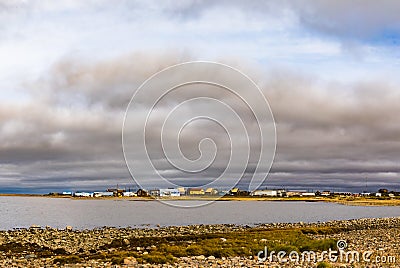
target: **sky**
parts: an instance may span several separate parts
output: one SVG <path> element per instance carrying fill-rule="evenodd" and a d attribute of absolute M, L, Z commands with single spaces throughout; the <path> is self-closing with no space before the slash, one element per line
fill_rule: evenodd
<path fill-rule="evenodd" d="M 261 187 L 316 190 L 329 189 L 340 191 L 371 191 L 384 188 L 400 191 L 400 15 L 400 2 L 395 0 L 315 1 L 210 1 L 204 0 L 172 1 L 38 1 L 0 0 L 0 192 L 42 193 L 67 190 L 101 190 L 114 186 L 133 187 L 135 183 L 125 163 L 121 139 L 125 112 L 133 95 L 147 78 L 169 66 L 189 61 L 211 61 L 229 65 L 243 72 L 256 83 L 267 100 L 275 120 L 277 152 L 270 171 L 268 163 L 259 163 L 264 172 L 270 172 Z M 156 124 L 149 126 L 153 141 L 150 154 L 157 172 L 189 186 L 218 177 L 222 174 L 230 151 L 228 138 L 241 139 L 234 128 L 228 136 L 215 122 L 200 122 L 189 125 L 179 141 L 184 156 L 195 161 L 201 154 L 198 145 L 202 138 L 212 138 L 218 150 L 216 160 L 205 170 L 193 175 L 178 170 L 167 163 L 161 147 L 155 145 L 160 134 Z M 199 87 L 173 96 L 159 107 L 160 114 L 171 111 L 179 101 L 208 94 L 242 112 L 250 126 L 252 120 L 227 91 Z M 258 141 L 254 142 L 245 175 L 251 176 L 257 161 Z M 194 105 L 186 110 L 188 114 L 195 114 L 208 109 L 207 105 Z M 149 169 L 141 168 L 132 171 L 139 178 L 150 178 Z M 133 122 L 132 131 L 139 131 L 144 127 Z M 138 109 L 138 116 L 149 109 L 144 105 Z M 141 163 L 143 157 L 138 155 L 135 163 Z M 257 136 L 250 131 L 250 141 Z M 206 146 L 204 152 L 216 149 Z M 247 149 L 239 145 L 239 153 Z"/>

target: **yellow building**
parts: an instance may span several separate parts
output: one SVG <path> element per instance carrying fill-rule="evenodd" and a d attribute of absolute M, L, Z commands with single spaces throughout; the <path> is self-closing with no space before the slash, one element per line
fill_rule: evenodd
<path fill-rule="evenodd" d="M 203 189 L 201 188 L 189 188 L 188 190 L 188 194 L 191 195 L 204 195 L 205 193 Z"/>
<path fill-rule="evenodd" d="M 218 195 L 218 190 L 214 188 L 207 188 L 205 192 L 206 195 Z"/>

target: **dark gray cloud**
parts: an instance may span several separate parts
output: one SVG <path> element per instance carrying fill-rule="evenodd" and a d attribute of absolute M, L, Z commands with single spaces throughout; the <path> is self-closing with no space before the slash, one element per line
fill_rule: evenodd
<path fill-rule="evenodd" d="M 0 163 L 1 186 L 5 189 L 11 185 L 36 191 L 46 189 L 80 189 L 108 187 L 116 184 L 133 185 L 123 159 L 121 140 L 121 126 L 126 106 L 136 87 L 153 73 L 167 66 L 178 62 L 180 58 L 173 54 L 155 56 L 147 53 L 137 53 L 124 57 L 88 64 L 75 59 L 58 63 L 38 80 L 24 83 L 31 95 L 29 101 L 16 105 L 2 105 L 0 109 L 1 128 Z M 320 82 L 311 75 L 301 75 L 289 70 L 276 69 L 254 74 L 270 104 L 276 120 L 278 141 L 276 159 L 265 185 L 293 187 L 337 187 L 341 189 L 363 189 L 367 176 L 371 187 L 382 185 L 393 186 L 398 182 L 400 153 L 400 130 L 399 113 L 400 94 L 397 85 L 387 81 L 372 79 L 354 83 Z M 154 144 L 151 156 L 156 166 L 163 175 L 177 182 L 191 184 L 190 178 L 213 179 L 223 172 L 229 147 L 219 126 L 200 122 L 187 130 L 181 142 L 184 154 L 194 159 L 200 155 L 196 145 L 203 136 L 215 138 L 220 156 L 211 168 L 204 173 L 186 176 L 174 169 L 165 159 L 160 147 Z M 219 91 L 213 95 L 241 110 L 241 106 L 225 91 Z M 167 111 L 176 103 L 166 101 L 162 107 Z M 253 158 L 245 174 L 250 175 L 255 163 Z M 150 172 L 141 169 L 138 176 L 145 176 Z M 186 97 L 190 97 L 191 93 L 186 92 Z"/>
<path fill-rule="evenodd" d="M 367 0 L 358 0 L 354 1 L 336 0 L 312 1 L 297 0 L 295 1 L 281 1 L 278 3 L 275 1 L 253 1 L 249 2 L 237 1 L 192 1 L 192 3 L 182 6 L 175 7 L 179 13 L 187 14 L 186 18 L 193 18 L 193 15 L 215 8 L 226 9 L 237 8 L 249 16 L 260 15 L 277 17 L 287 15 L 291 13 L 298 18 L 300 22 L 304 27 L 329 35 L 351 40 L 355 40 L 359 39 L 368 40 L 391 36 L 398 40 L 400 37 L 400 18 L 398 15 L 400 11 L 400 3 L 395 0 L 385 0 L 381 1 Z"/>
<path fill-rule="evenodd" d="M 381 38 L 394 38 L 398 41 L 400 37 L 400 19 L 398 15 L 400 11 L 400 3 L 395 0 L 387 0 L 379 1 L 367 0 L 345 1 L 304 1 L 301 0 L 291 3 L 298 14 L 301 21 L 305 26 L 320 32 L 330 35 L 352 40 L 352 39 L 375 40 Z"/>

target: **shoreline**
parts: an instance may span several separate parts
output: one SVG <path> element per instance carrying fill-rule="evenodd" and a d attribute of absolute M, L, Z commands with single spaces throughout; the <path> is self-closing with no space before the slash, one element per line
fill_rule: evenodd
<path fill-rule="evenodd" d="M 4 194 L 0 193 L 0 197 L 25 197 L 48 198 L 58 198 L 78 200 L 116 200 L 139 201 L 163 201 L 161 200 L 170 201 L 262 201 L 285 202 L 323 202 L 354 206 L 400 206 L 400 197 L 375 198 L 373 197 L 252 197 L 230 196 L 225 196 L 217 198 L 213 197 L 191 197 L 187 196 L 168 198 L 140 197 L 75 197 L 58 195 L 54 196 L 45 194 Z"/>
<path fill-rule="evenodd" d="M 267 246 L 271 250 L 296 250 L 300 252 L 307 250 L 313 250 L 317 252 L 335 248 L 338 240 L 346 241 L 348 250 L 373 251 L 375 261 L 377 256 L 395 256 L 394 263 L 388 263 L 383 267 L 398 267 L 400 258 L 398 249 L 400 245 L 400 217 L 395 218 L 380 218 L 334 221 L 315 223 L 283 223 L 261 224 L 253 226 L 229 224 L 178 226 L 139 229 L 135 228 L 98 228 L 87 230 L 76 230 L 69 227 L 61 230 L 49 227 L 43 228 L 36 226 L 26 229 L 7 231 L 0 231 L 0 267 L 7 267 L 172 267 L 254 267 L 261 267 L 256 254 Z M 261 265 L 278 265 L 278 267 L 297 267 L 306 264 L 313 268 L 323 261 L 308 261 L 296 264 L 290 263 L 283 264 L 276 260 L 267 261 Z M 366 262 L 354 262 L 352 267 L 364 267 Z M 336 265 L 340 263 L 325 261 L 330 265 Z M 376 261 L 371 263 L 380 267 Z"/>

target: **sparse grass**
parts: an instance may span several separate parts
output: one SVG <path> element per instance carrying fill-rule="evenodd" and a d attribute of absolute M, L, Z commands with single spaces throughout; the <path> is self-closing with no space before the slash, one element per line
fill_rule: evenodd
<path fill-rule="evenodd" d="M 119 265 L 123 263 L 124 261 L 124 257 L 112 257 L 111 260 L 112 264 L 117 265 Z"/>
<path fill-rule="evenodd" d="M 150 263 L 156 263 L 160 264 L 171 263 L 174 261 L 174 256 L 170 254 L 167 254 L 165 255 L 161 253 L 153 253 L 151 254 L 143 255 L 142 258 L 145 262 Z"/>
<path fill-rule="evenodd" d="M 254 228 L 239 232 L 198 234 L 177 236 L 131 238 L 128 246 L 123 244 L 120 240 L 116 240 L 108 245 L 103 247 L 103 250 L 110 248 L 116 248 L 118 251 L 111 254 L 95 255 L 87 256 L 92 259 L 98 258 L 111 260 L 113 264 L 118 264 L 122 263 L 125 257 L 132 256 L 136 258 L 139 263 L 173 263 L 175 258 L 187 256 L 196 256 L 200 255 L 217 257 L 250 256 L 254 256 L 266 246 L 271 250 L 279 251 L 283 250 L 287 252 L 293 251 L 302 252 L 307 250 L 320 251 L 327 250 L 336 246 L 336 240 L 330 239 L 312 239 L 306 234 L 330 234 L 341 231 L 339 228 L 317 227 L 313 228 L 271 229 L 260 229 Z M 147 248 L 153 246 L 151 250 L 146 250 L 149 254 L 145 254 L 135 251 L 136 247 Z"/>
<path fill-rule="evenodd" d="M 336 227 L 305 227 L 300 229 L 303 234 L 310 234 L 317 235 L 315 234 L 324 235 L 333 234 L 341 232 L 346 231 L 344 228 Z"/>
<path fill-rule="evenodd" d="M 320 262 L 317 264 L 317 268 L 330 268 L 331 266 L 329 263 L 325 262 Z"/>
<path fill-rule="evenodd" d="M 92 259 L 100 260 L 110 262 L 114 264 L 122 264 L 127 257 L 135 257 L 138 263 L 149 263 L 158 264 L 173 263 L 176 258 L 204 255 L 205 257 L 212 256 L 219 258 L 223 257 L 246 256 L 256 256 L 258 252 L 264 250 L 265 246 L 270 251 L 296 251 L 300 253 L 304 251 L 314 251 L 318 252 L 336 247 L 336 241 L 332 239 L 312 239 L 309 234 L 332 234 L 344 231 L 343 229 L 334 227 L 304 227 L 302 228 L 270 229 L 258 228 L 249 228 L 239 231 L 230 231 L 223 233 L 209 233 L 178 235 L 173 235 L 162 237 L 134 237 L 128 238 L 129 243 L 124 243 L 123 239 L 116 239 L 106 245 L 73 255 L 66 251 L 62 248 L 52 249 L 45 247 L 39 247 L 35 244 L 7 243 L 0 246 L 0 250 L 8 254 L 21 254 L 24 252 L 34 252 L 39 258 L 50 257 L 54 256 L 53 263 L 61 265 L 68 264 L 73 264 Z M 140 246 L 140 250 L 136 249 Z"/>

